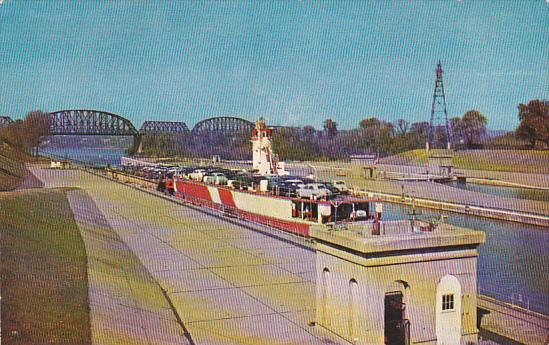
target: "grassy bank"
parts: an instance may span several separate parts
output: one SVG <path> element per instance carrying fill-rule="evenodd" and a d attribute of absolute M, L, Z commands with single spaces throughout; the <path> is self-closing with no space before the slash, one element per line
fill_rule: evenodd
<path fill-rule="evenodd" d="M 41 189 L 0 194 L 0 264 L 2 288 L 2 340 L 5 345 L 46 344 L 91 344 L 86 257 L 85 248 L 65 195 L 63 190 L 46 190 Z"/>
<path fill-rule="evenodd" d="M 19 154 L 14 150 L 6 144 L 0 143 L 0 191 L 5 191 L 14 189 L 23 181 L 26 171 L 23 163 L 22 154 Z"/>
<path fill-rule="evenodd" d="M 49 159 L 45 157 L 34 157 L 26 153 L 9 146 L 5 143 L 0 142 L 0 192 L 13 190 L 20 186 L 27 176 L 27 170 L 24 163 L 49 163 Z"/>
<path fill-rule="evenodd" d="M 466 151 L 453 152 L 453 163 L 456 168 L 479 170 L 486 170 L 531 173 L 549 173 L 549 151 L 535 150 L 524 150 L 520 151 L 508 150 L 470 150 Z M 406 152 L 383 159 L 381 163 L 392 164 L 424 165 L 428 163 L 428 156 L 425 150 L 419 149 Z M 442 153 L 446 153 L 446 150 L 432 150 L 431 154 Z"/>

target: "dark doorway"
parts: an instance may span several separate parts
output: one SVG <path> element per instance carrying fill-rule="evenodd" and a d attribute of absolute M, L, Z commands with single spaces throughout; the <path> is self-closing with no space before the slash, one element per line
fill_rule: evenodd
<path fill-rule="evenodd" d="M 384 310 L 385 323 L 384 327 L 385 333 L 385 344 L 390 345 L 407 345 L 409 337 L 409 323 L 405 316 L 405 305 L 403 302 L 403 296 L 402 292 L 390 292 L 385 295 Z"/>

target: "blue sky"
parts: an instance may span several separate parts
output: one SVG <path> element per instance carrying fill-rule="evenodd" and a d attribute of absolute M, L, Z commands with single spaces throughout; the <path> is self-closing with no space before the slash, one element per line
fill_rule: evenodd
<path fill-rule="evenodd" d="M 146 119 L 186 121 L 189 125 L 211 116 L 240 116 L 252 120 L 262 115 L 275 125 L 313 125 L 320 128 L 324 119 L 331 117 L 343 128 L 353 128 L 361 118 L 375 116 L 388 121 L 404 118 L 410 121 L 428 120 L 434 83 L 434 69 L 438 60 L 442 59 L 449 116 L 461 115 L 469 109 L 477 109 L 488 117 L 489 128 L 512 130 L 518 124 L 517 104 L 536 98 L 549 98 L 549 5 L 544 0 L 483 2 L 461 1 L 326 2 L 288 1 L 211 2 L 161 1 L 134 2 L 24 1 L 4 0 L 0 5 L 0 114 L 20 118 L 29 110 L 98 109 L 128 117 L 138 127 Z"/>

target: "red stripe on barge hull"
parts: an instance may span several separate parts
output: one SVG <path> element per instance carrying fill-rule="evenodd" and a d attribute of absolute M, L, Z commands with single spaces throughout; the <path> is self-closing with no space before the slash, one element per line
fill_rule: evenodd
<path fill-rule="evenodd" d="M 176 197 L 183 199 L 193 204 L 215 210 L 226 215 L 264 225 L 301 236 L 305 237 L 309 237 L 309 225 L 289 220 L 285 220 L 244 211 L 237 208 L 231 191 L 223 188 L 217 188 L 222 204 L 215 203 L 212 199 L 207 186 L 199 184 L 182 182 L 184 183 L 177 185 L 178 192 L 174 193 Z"/>
<path fill-rule="evenodd" d="M 239 211 L 239 214 L 245 219 L 254 222 L 266 225 L 274 228 L 289 232 L 305 237 L 309 237 L 309 225 L 296 222 L 288 221 L 256 214 L 243 211 Z"/>
<path fill-rule="evenodd" d="M 236 208 L 236 205 L 231 191 L 223 188 L 217 188 L 218 191 L 220 199 L 223 205 Z"/>
<path fill-rule="evenodd" d="M 196 198 L 198 199 L 202 199 L 206 201 L 212 202 L 212 199 L 209 191 L 207 186 L 199 184 L 191 183 L 183 183 L 183 188 L 182 192 L 185 198 L 190 197 Z"/>

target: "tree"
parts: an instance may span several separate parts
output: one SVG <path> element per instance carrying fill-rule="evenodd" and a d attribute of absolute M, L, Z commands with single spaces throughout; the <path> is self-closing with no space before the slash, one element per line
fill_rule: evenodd
<path fill-rule="evenodd" d="M 43 111 L 37 110 L 36 111 L 32 111 L 27 114 L 25 120 L 24 125 L 26 133 L 28 148 L 35 148 L 35 155 L 37 154 L 38 148 L 42 139 L 50 134 L 49 115 Z"/>
<path fill-rule="evenodd" d="M 533 148 L 539 140 L 549 146 L 549 101 L 545 100 L 532 100 L 527 105 L 523 104 L 519 104 L 519 118 L 521 122 L 516 130 L 517 137 L 527 140 Z"/>
<path fill-rule="evenodd" d="M 418 143 L 420 147 L 421 146 L 425 144 L 425 143 L 428 139 L 429 130 L 430 126 L 429 122 L 425 121 L 421 122 L 417 122 L 412 124 L 410 130 L 410 134 L 412 134 L 415 138 L 416 143 Z"/>
<path fill-rule="evenodd" d="M 410 125 L 408 121 L 404 119 L 399 119 L 398 121 L 397 119 L 396 127 L 397 133 L 400 135 L 405 135 L 408 133 L 409 127 Z"/>
<path fill-rule="evenodd" d="M 460 144 L 465 143 L 465 137 L 463 129 L 462 121 L 461 117 L 457 116 L 450 119 L 449 123 L 451 134 L 451 142 L 454 144 Z"/>
<path fill-rule="evenodd" d="M 174 155 L 175 151 L 175 144 L 171 133 L 148 133 L 142 136 L 142 144 L 143 152 L 148 155 L 155 156 L 170 156 Z"/>
<path fill-rule="evenodd" d="M 272 138 L 273 150 L 281 159 L 294 160 L 307 160 L 316 158 L 320 152 L 317 144 L 314 140 L 304 139 L 300 137 L 298 129 L 286 127 L 275 130 Z"/>
<path fill-rule="evenodd" d="M 48 113 L 38 110 L 36 111 L 32 111 L 27 114 L 24 120 L 18 119 L 3 129 L 2 134 L 3 139 L 9 143 L 21 149 L 29 151 L 30 149 L 34 148 L 35 155 L 42 139 L 50 134 L 49 123 L 49 118 Z"/>
<path fill-rule="evenodd" d="M 475 145 L 481 144 L 482 140 L 483 140 L 486 133 L 486 127 L 487 121 L 486 117 L 476 110 L 470 110 L 465 113 L 461 119 L 461 123 L 463 134 L 465 137 L 467 146 L 471 147 Z"/>
<path fill-rule="evenodd" d="M 303 127 L 303 135 L 306 140 L 313 140 L 316 135 L 316 129 L 312 126 L 308 125 Z"/>
<path fill-rule="evenodd" d="M 371 118 L 362 119 L 359 123 L 360 128 L 364 129 L 373 128 L 379 128 L 381 124 L 380 120 L 375 117 L 371 117 Z"/>
<path fill-rule="evenodd" d="M 26 139 L 24 120 L 20 119 L 17 119 L 6 127 L 2 128 L 1 134 L 3 140 L 12 145 L 21 149 L 27 149 L 27 137 Z"/>
<path fill-rule="evenodd" d="M 329 139 L 333 139 L 337 134 L 337 123 L 330 118 L 328 118 L 328 119 L 324 121 L 324 132 L 325 130 L 327 136 Z"/>

